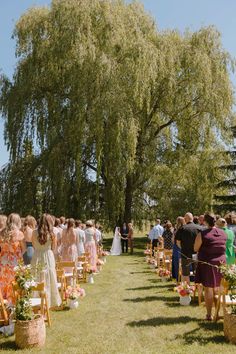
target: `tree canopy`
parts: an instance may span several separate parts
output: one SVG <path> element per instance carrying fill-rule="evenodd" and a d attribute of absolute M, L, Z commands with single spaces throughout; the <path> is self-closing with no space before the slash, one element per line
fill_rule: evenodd
<path fill-rule="evenodd" d="M 27 185 L 33 196 L 26 204 L 28 209 L 37 212 L 36 206 L 39 202 L 42 209 L 56 214 L 87 215 L 106 219 L 111 225 L 120 220 L 141 219 L 148 216 L 152 208 L 148 207 L 144 196 L 148 194 L 156 207 L 155 212 L 162 213 L 159 195 L 163 196 L 168 184 L 179 203 L 187 208 L 191 207 L 189 199 L 184 197 L 181 190 L 186 193 L 186 185 L 195 179 L 191 192 L 196 202 L 203 193 L 198 192 L 206 189 L 203 206 L 210 205 L 212 198 L 212 185 L 217 177 L 214 173 L 207 175 L 214 165 L 214 159 L 208 159 L 206 151 L 221 149 L 225 142 L 229 141 L 229 129 L 232 119 L 233 91 L 229 76 L 232 60 L 222 46 L 219 32 L 213 27 L 202 28 L 195 32 L 159 31 L 152 17 L 145 12 L 143 6 L 137 2 L 127 3 L 121 0 L 53 0 L 50 7 L 29 9 L 17 22 L 15 29 L 17 63 L 13 79 L 2 76 L 1 85 L 1 110 L 5 120 L 5 137 L 10 150 L 10 165 L 2 173 L 5 210 L 12 208 L 21 211 L 18 201 L 22 198 L 21 184 Z M 29 157 L 26 153 L 25 145 L 30 145 L 32 150 Z M 169 203 L 173 216 L 177 213 Z"/>

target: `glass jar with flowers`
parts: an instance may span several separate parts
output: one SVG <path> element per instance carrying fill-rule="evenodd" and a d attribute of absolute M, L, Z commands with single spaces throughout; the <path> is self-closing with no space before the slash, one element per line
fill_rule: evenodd
<path fill-rule="evenodd" d="M 163 282 L 168 280 L 170 278 L 171 272 L 167 269 L 163 268 L 159 268 L 157 271 L 158 276 L 160 277 Z"/>
<path fill-rule="evenodd" d="M 191 286 L 185 282 L 186 283 L 182 283 L 175 288 L 178 293 L 180 297 L 179 301 L 181 305 L 186 306 L 190 304 L 191 300 L 191 295 L 192 295 L 194 291 L 194 287 L 192 286 Z"/>
<path fill-rule="evenodd" d="M 80 297 L 84 297 L 85 295 L 85 290 L 78 285 L 74 286 L 69 286 L 67 287 L 65 295 L 66 295 L 66 299 L 70 300 L 69 301 L 69 305 L 70 309 L 74 309 L 78 307 L 79 304 L 78 301 Z"/>

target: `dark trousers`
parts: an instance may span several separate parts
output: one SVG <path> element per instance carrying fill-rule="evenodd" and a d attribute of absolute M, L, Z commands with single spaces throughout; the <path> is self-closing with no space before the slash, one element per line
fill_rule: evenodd
<path fill-rule="evenodd" d="M 154 255 L 154 247 L 157 247 L 159 243 L 158 240 L 159 239 L 153 239 L 152 242 L 152 255 Z"/>
<path fill-rule="evenodd" d="M 128 239 L 121 239 L 122 253 L 124 253 L 125 252 L 125 248 L 126 248 L 126 254 L 128 251 Z"/>

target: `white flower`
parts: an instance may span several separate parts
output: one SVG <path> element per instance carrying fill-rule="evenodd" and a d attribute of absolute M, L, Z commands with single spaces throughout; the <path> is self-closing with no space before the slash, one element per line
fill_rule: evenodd
<path fill-rule="evenodd" d="M 15 266 L 14 269 L 15 272 L 19 270 L 19 266 Z"/>

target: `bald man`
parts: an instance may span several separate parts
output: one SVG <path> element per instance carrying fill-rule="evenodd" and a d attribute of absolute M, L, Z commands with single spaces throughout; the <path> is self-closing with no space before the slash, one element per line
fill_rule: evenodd
<path fill-rule="evenodd" d="M 188 212 L 184 216 L 186 224 L 181 228 L 177 231 L 176 236 L 177 244 L 181 249 L 182 274 L 182 281 L 184 282 L 186 281 L 189 285 L 190 283 L 190 266 L 192 262 L 192 256 L 195 252 L 194 251 L 194 244 L 196 236 L 199 231 L 199 225 L 193 223 L 193 217 L 192 213 Z"/>

